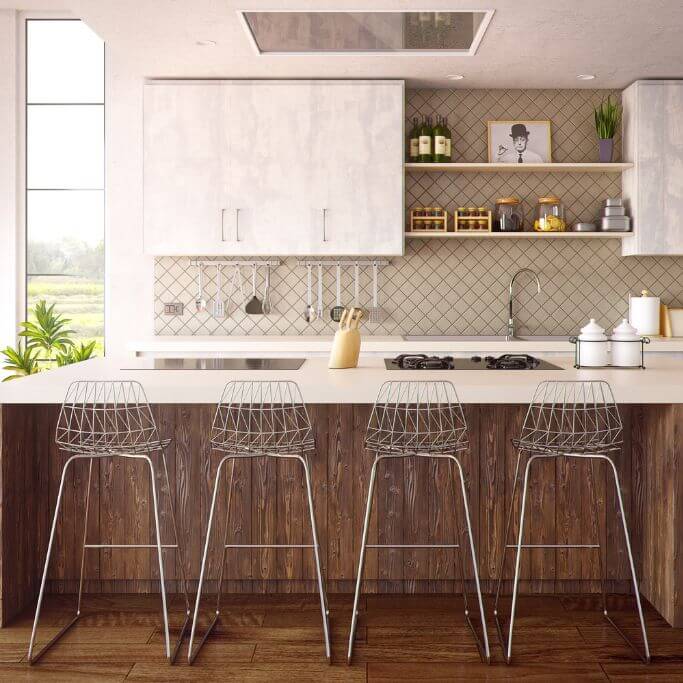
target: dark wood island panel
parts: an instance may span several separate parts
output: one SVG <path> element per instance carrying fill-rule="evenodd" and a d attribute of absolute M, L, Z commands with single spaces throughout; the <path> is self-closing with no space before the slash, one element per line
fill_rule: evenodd
<path fill-rule="evenodd" d="M 683 405 L 621 405 L 625 427 L 624 446 L 617 461 L 643 593 L 671 625 L 683 626 L 683 468 L 679 466 Z M 59 405 L 3 405 L 0 414 L 0 513 L 1 517 L 0 604 L 3 625 L 35 600 L 64 457 L 52 443 Z M 329 591 L 352 591 L 371 457 L 362 447 L 370 405 L 327 404 L 309 406 L 318 448 L 312 459 L 315 504 Z M 484 590 L 491 592 L 501 559 L 507 505 L 511 495 L 515 453 L 509 440 L 519 432 L 525 405 L 465 405 L 472 449 L 463 458 Z M 370 538 L 374 543 L 453 543 L 458 531 L 448 464 L 416 459 L 387 461 L 380 467 Z M 154 405 L 162 436 L 174 437 L 167 454 L 173 501 L 184 546 L 184 562 L 191 589 L 196 586 L 213 479 L 219 457 L 210 453 L 208 438 L 214 405 Z M 262 459 L 237 462 L 229 522 L 229 543 L 307 543 L 309 537 L 303 485 L 297 463 Z M 95 461 L 88 534 L 89 543 L 153 543 L 153 519 L 148 475 L 143 463 L 120 460 Z M 586 463 L 559 460 L 540 463 L 531 484 L 527 543 L 589 543 L 596 524 L 585 480 Z M 459 592 L 455 550 L 369 550 L 365 577 L 368 592 Z M 310 550 L 229 550 L 224 588 L 233 592 L 315 592 L 313 558 Z M 597 552 L 535 549 L 526 552 L 522 566 L 524 591 L 563 593 L 600 591 Z M 52 592 L 75 592 L 79 574 L 87 464 L 79 461 L 68 478 L 57 533 L 49 587 Z M 90 550 L 86 556 L 86 589 L 90 592 L 148 592 L 158 590 L 158 571 L 152 553 L 144 550 Z M 628 566 L 610 471 L 597 467 L 598 525 L 607 550 L 609 590 L 628 591 Z M 170 590 L 178 589 L 180 555 L 165 550 Z M 170 543 L 171 523 L 169 497 L 162 492 L 162 532 Z M 208 590 L 215 589 L 219 556 L 214 550 L 209 568 Z M 222 539 L 227 498 L 220 498 L 216 540 Z"/>

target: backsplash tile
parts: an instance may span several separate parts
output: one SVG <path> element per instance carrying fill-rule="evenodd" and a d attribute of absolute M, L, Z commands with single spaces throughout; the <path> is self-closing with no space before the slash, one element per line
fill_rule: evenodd
<path fill-rule="evenodd" d="M 627 292 L 648 287 L 670 305 L 683 305 L 683 257 L 620 257 L 620 240 L 478 240 L 474 238 L 454 241 L 408 240 L 405 257 L 394 257 L 380 275 L 380 303 L 388 315 L 382 323 L 364 323 L 365 332 L 377 334 L 499 334 L 505 331 L 507 290 L 511 275 L 522 266 L 537 270 L 544 290 L 537 296 L 530 282 L 520 279 L 516 315 L 519 334 L 574 334 L 589 317 L 597 317 L 603 325 L 612 325 L 627 313 Z M 597 162 L 597 150 L 592 121 L 592 107 L 608 94 L 619 92 L 600 90 L 420 90 L 408 91 L 406 113 L 409 120 L 415 113 L 448 115 L 458 161 L 486 161 L 486 121 L 490 119 L 552 119 L 553 161 Z M 196 273 L 188 258 L 163 257 L 155 259 L 155 332 L 160 335 L 258 334 L 263 335 L 331 334 L 336 329 L 327 312 L 335 302 L 335 271 L 333 258 L 324 275 L 325 317 L 311 324 L 304 322 L 306 269 L 297 267 L 297 258 L 286 258 L 271 274 L 272 313 L 268 316 L 249 316 L 232 306 L 229 316 L 221 320 L 195 311 Z M 414 205 L 443 205 L 450 211 L 458 205 L 492 205 L 498 196 L 517 195 L 524 200 L 525 216 L 530 219 L 537 196 L 555 193 L 565 202 L 568 223 L 594 220 L 604 197 L 620 195 L 620 176 L 603 174 L 413 174 L 406 177 L 406 209 Z M 361 273 L 361 305 L 371 305 L 371 268 Z M 353 304 L 353 272 L 350 268 L 343 274 L 342 303 Z M 183 316 L 163 316 L 163 304 L 177 301 L 186 305 Z M 216 270 L 206 269 L 207 296 L 215 295 Z M 250 268 L 242 271 L 247 294 L 250 286 Z M 226 295 L 231 273 L 223 273 Z M 263 272 L 259 273 L 258 290 L 263 291 Z M 615 159 L 619 159 L 620 141 L 616 140 Z"/>

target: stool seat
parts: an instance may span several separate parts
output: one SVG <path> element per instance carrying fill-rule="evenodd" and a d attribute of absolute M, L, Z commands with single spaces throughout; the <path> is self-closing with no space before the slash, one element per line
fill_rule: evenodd
<path fill-rule="evenodd" d="M 548 434 L 542 431 L 527 435 L 522 439 L 512 439 L 513 446 L 527 452 L 550 456 L 554 455 L 559 456 L 569 453 L 592 454 L 606 454 L 621 451 L 621 441 L 608 441 L 597 439 L 569 439 L 559 436 L 548 440 Z"/>
<path fill-rule="evenodd" d="M 171 444 L 172 439 L 155 439 L 139 443 L 124 443 L 115 444 L 107 443 L 107 439 L 95 436 L 81 440 L 81 443 L 59 443 L 60 450 L 65 453 L 81 455 L 88 455 L 94 458 L 99 457 L 108 457 L 118 455 L 139 455 L 163 450 Z"/>

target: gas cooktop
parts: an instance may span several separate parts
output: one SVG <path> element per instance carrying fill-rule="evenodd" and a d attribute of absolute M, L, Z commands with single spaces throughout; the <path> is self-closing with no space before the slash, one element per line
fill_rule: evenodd
<path fill-rule="evenodd" d="M 428 356 L 424 354 L 402 354 L 393 359 L 385 359 L 385 365 L 388 370 L 561 370 L 564 369 L 547 361 L 525 354 L 505 354 L 497 357 L 491 356 L 473 356 L 469 358 L 456 358 L 449 356 Z"/>

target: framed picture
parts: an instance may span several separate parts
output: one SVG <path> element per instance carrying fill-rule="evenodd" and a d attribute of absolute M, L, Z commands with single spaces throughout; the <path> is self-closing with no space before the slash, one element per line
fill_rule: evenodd
<path fill-rule="evenodd" d="M 551 121 L 545 121 L 488 121 L 488 163 L 551 163 Z"/>

